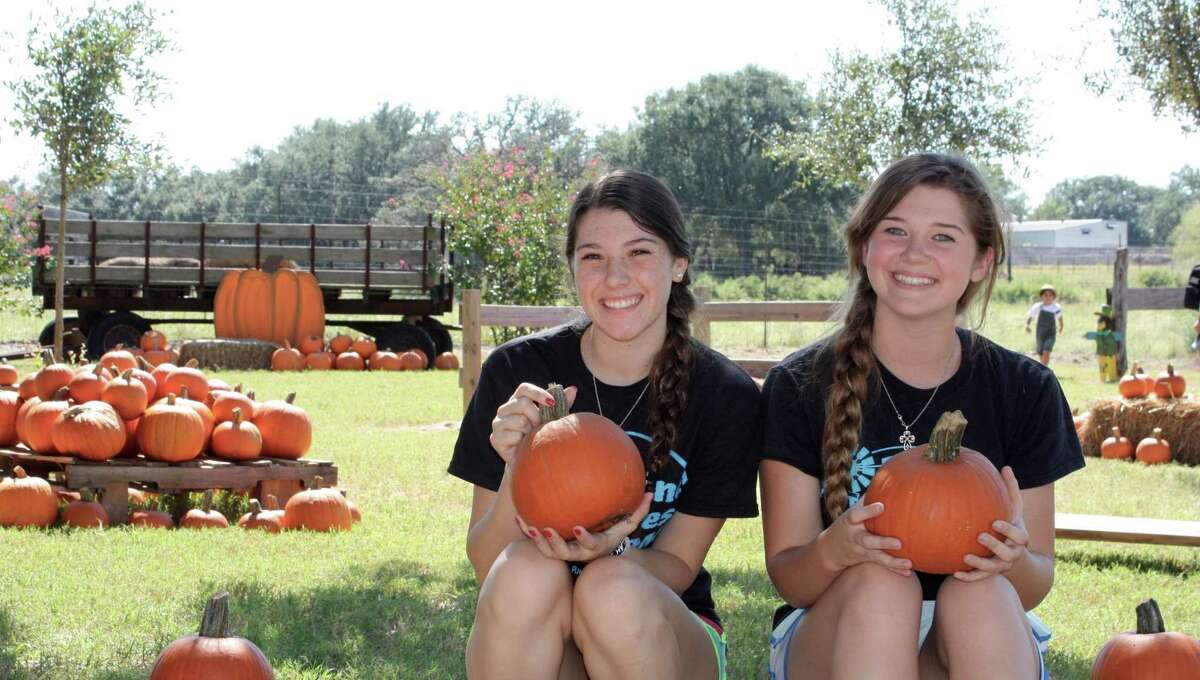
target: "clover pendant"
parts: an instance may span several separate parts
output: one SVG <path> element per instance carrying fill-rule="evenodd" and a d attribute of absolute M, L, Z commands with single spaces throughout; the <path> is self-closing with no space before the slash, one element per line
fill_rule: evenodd
<path fill-rule="evenodd" d="M 906 428 L 899 438 L 899 442 L 903 450 L 907 451 L 913 447 L 915 443 L 915 436 Z"/>

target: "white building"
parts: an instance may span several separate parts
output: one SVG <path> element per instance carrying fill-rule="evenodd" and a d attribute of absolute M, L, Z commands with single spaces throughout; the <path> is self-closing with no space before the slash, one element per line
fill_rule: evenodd
<path fill-rule="evenodd" d="M 1017 248 L 1023 247 L 1070 248 L 1115 248 L 1128 245 L 1127 223 L 1119 220 L 1089 219 L 1076 219 L 1074 220 L 1054 220 L 1019 222 L 1012 223 L 1011 246 Z"/>

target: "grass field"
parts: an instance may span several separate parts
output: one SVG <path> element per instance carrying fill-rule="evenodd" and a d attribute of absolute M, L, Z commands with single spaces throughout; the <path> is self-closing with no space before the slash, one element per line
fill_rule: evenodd
<path fill-rule="evenodd" d="M 337 462 L 341 484 L 364 510 L 364 521 L 346 535 L 270 535 L 237 531 L 0 531 L 0 678 L 145 678 L 156 655 L 170 640 L 195 630 L 205 600 L 218 589 L 231 591 L 235 630 L 256 642 L 272 660 L 279 678 L 464 678 L 462 652 L 473 614 L 476 589 L 463 550 L 471 489 L 444 472 L 456 434 L 451 424 L 460 416 L 460 394 L 455 374 L 291 374 L 220 372 L 220 378 L 253 386 L 261 397 L 278 398 L 293 390 L 314 421 L 313 457 Z M 1134 627 L 1133 606 L 1150 595 L 1158 600 L 1169 628 L 1200 636 L 1199 550 L 1060 541 L 1055 589 L 1037 611 L 1055 632 L 1049 659 L 1054 678 L 1087 679 L 1095 652 L 1111 634 Z M 777 602 L 763 567 L 761 528 L 758 519 L 729 521 L 705 563 L 714 574 L 714 595 L 727 624 L 731 643 L 731 678 L 764 678 L 770 615 Z M 1200 516 L 1200 469 L 1175 465 L 1153 468 L 1089 459 L 1087 467 L 1057 485 L 1057 506 L 1060 511 L 1198 520 Z M 1067 331 L 1053 365 L 1073 406 L 1114 391 L 1098 381 L 1088 342 L 1070 337 L 1089 328 L 1094 298 L 1083 299 L 1081 292 L 1105 285 L 1096 271 L 1090 281 L 1061 281 L 1045 270 L 1018 273 L 1039 284 L 1047 276 L 1063 289 L 1078 284 L 1081 297 L 1066 306 Z M 1195 375 L 1197 365 L 1186 354 L 1192 317 L 1182 312 L 1139 312 L 1130 340 L 1133 356 L 1144 358 L 1157 371 L 1168 358 Z M 780 356 L 819 333 L 818 324 L 770 325 L 767 350 L 761 348 L 762 324 L 716 324 L 713 343 L 729 353 Z M 995 304 L 982 332 L 1018 350 L 1033 342 L 1020 328 L 1027 302 Z M 0 315 L 0 339 L 25 336 L 42 324 Z M 182 326 L 165 330 L 176 339 L 211 327 Z M 33 361 L 17 362 L 23 374 Z"/>

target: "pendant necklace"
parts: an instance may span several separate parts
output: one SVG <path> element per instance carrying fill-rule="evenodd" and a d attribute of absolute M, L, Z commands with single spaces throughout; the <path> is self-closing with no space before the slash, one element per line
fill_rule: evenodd
<path fill-rule="evenodd" d="M 904 452 L 914 447 L 916 439 L 911 429 L 929 407 L 941 385 L 948 380 L 944 381 L 936 386 L 926 403 L 915 417 L 909 423 L 905 422 L 892 397 L 882 374 L 880 374 L 880 382 L 889 401 L 903 429 L 899 437 L 899 444 Z M 948 367 L 953 357 L 953 349 L 947 362 Z"/>
<path fill-rule="evenodd" d="M 649 380 L 639 394 L 637 398 L 623 419 L 618 423 L 618 427 L 622 429 L 626 421 L 634 411 L 649 387 Z M 597 382 L 593 373 L 592 377 L 593 387 L 599 413 L 600 416 L 604 417 L 604 415 L 598 392 Z"/>

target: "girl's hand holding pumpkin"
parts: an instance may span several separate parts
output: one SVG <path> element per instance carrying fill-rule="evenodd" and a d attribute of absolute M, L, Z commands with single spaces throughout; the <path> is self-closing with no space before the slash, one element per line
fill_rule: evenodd
<path fill-rule="evenodd" d="M 630 534 L 636 529 L 648 512 L 653 497 L 652 493 L 647 492 L 636 510 L 629 516 L 602 532 L 591 533 L 581 526 L 574 527 L 575 541 L 566 541 L 552 528 L 537 529 L 528 525 L 518 515 L 517 520 L 523 534 L 531 540 L 543 555 L 549 558 L 575 562 L 587 562 L 608 555 Z"/>
<path fill-rule="evenodd" d="M 861 501 L 840 515 L 827 530 L 828 544 L 832 552 L 831 559 L 837 570 L 842 570 L 863 562 L 874 562 L 902 576 L 912 575 L 912 566 L 910 560 L 892 556 L 884 551 L 900 549 L 901 545 L 900 539 L 872 534 L 865 527 L 865 521 L 884 513 L 884 505 L 878 502 L 864 506 Z"/>
<path fill-rule="evenodd" d="M 1009 499 L 1009 521 L 996 520 L 992 528 L 1006 538 L 1002 541 L 989 533 L 980 534 L 979 542 L 993 551 L 993 557 L 987 558 L 969 554 L 964 557 L 964 561 L 975 569 L 965 572 L 955 572 L 954 577 L 963 581 L 972 582 L 1007 572 L 1019 561 L 1026 556 L 1029 537 L 1023 518 L 1023 502 L 1019 486 L 1010 466 L 1005 466 L 1001 471 L 1001 475 L 1005 482 Z"/>
<path fill-rule="evenodd" d="M 554 400 L 547 390 L 531 383 L 521 383 L 508 401 L 500 406 L 492 423 L 492 432 L 489 439 L 493 447 L 506 463 L 511 463 L 519 442 L 541 423 L 540 406 L 553 406 Z M 568 408 L 573 404 L 578 390 L 574 387 L 569 387 L 564 390 L 568 401 Z"/>

